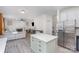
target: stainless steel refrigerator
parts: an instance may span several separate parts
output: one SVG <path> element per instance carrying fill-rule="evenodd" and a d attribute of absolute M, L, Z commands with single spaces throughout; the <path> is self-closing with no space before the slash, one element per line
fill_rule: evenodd
<path fill-rule="evenodd" d="M 66 48 L 72 50 L 76 50 L 76 43 L 75 36 L 76 38 L 75 33 L 75 21 L 74 21 L 70 23 L 69 22 L 71 21 L 64 21 L 63 24 L 63 30 L 59 29 L 58 32 L 58 45 Z"/>

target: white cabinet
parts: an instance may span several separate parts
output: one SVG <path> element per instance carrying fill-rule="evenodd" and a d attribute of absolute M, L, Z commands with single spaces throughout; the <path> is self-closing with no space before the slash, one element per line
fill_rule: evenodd
<path fill-rule="evenodd" d="M 31 47 L 34 52 L 45 52 L 46 50 L 46 43 L 42 41 L 37 39 L 37 38 L 32 37 L 31 40 Z"/>
<path fill-rule="evenodd" d="M 49 53 L 56 52 L 57 48 L 57 36 L 54 36 L 46 34 L 34 34 L 32 35 L 31 36 L 31 48 L 34 52 L 39 53 Z"/>
<path fill-rule="evenodd" d="M 53 24 L 52 19 L 50 17 L 46 19 L 45 22 L 46 22 L 45 25 L 45 29 L 44 29 L 46 34 L 52 34 L 53 28 L 52 30 L 53 25 L 52 27 Z"/>

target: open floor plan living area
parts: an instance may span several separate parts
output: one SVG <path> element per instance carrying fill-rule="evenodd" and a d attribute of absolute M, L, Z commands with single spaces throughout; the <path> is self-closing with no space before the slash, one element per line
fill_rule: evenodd
<path fill-rule="evenodd" d="M 79 7 L 77 6 L 0 6 L 0 53 L 78 53 L 79 51 L 79 22 L 78 24 L 79 20 Z"/>

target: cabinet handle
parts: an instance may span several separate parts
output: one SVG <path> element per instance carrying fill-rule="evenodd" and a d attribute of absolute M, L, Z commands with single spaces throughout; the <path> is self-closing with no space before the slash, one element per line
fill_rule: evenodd
<path fill-rule="evenodd" d="M 41 49 L 38 50 L 41 52 Z"/>
<path fill-rule="evenodd" d="M 38 46 L 41 47 L 41 45 Z"/>

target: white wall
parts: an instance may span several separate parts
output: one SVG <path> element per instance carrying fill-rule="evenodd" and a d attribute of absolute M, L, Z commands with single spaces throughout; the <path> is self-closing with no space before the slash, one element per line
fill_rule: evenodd
<path fill-rule="evenodd" d="M 32 24 L 33 21 L 35 24 L 34 28 L 37 30 L 43 30 L 44 33 L 48 34 L 52 34 L 52 29 L 53 31 L 52 24 L 53 26 L 52 22 L 53 24 L 52 20 L 53 20 L 52 16 L 46 15 L 40 15 L 42 16 L 37 16 L 33 18 L 29 18 L 28 20 L 27 16 L 24 22 L 20 21 L 19 20 L 18 18 L 11 16 L 8 17 L 7 15 L 5 19 L 6 21 L 6 26 L 4 26 L 10 30 L 10 31 L 14 31 L 18 28 L 24 28 L 29 29 L 33 29 Z M 8 27 L 7 25 L 8 23 Z M 27 23 L 28 23 L 28 24 L 27 25 Z"/>
<path fill-rule="evenodd" d="M 52 34 L 52 22 L 53 24 L 52 19 L 53 19 L 52 16 L 44 15 L 40 15 L 42 16 L 38 16 L 38 17 L 34 19 L 35 25 L 35 29 L 39 30 L 43 30 L 44 33 L 48 34 Z"/>

